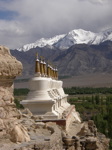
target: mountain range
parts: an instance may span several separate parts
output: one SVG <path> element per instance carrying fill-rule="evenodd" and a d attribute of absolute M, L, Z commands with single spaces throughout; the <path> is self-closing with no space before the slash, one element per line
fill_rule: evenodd
<path fill-rule="evenodd" d="M 110 29 L 107 30 L 99 33 L 94 33 L 89 31 L 85 31 L 81 29 L 77 30 L 73 30 L 66 34 L 56 36 L 52 38 L 46 39 L 43 38 L 33 43 L 24 45 L 20 48 L 14 49 L 16 50 L 11 50 L 12 55 L 22 62 L 24 68 L 23 71 L 23 78 L 31 77 L 34 73 L 34 69 L 36 54 L 38 51 L 39 56 L 42 56 L 46 58 L 46 61 L 50 61 L 51 62 L 58 67 L 59 71 L 59 75 L 65 77 L 69 77 L 77 75 L 83 75 L 93 73 L 112 73 L 112 30 Z"/>
<path fill-rule="evenodd" d="M 82 44 L 97 45 L 103 42 L 108 40 L 112 41 L 112 29 L 105 30 L 104 32 L 97 33 L 89 32 L 91 31 L 87 31 L 80 29 L 76 29 L 78 30 L 73 30 L 66 34 L 58 35 L 55 36 L 51 38 L 42 38 L 33 43 L 28 44 L 24 45 L 20 48 L 17 48 L 18 51 L 27 51 L 33 48 L 39 47 L 43 47 L 48 46 L 53 49 L 55 47 L 62 50 L 65 49 L 67 49 L 76 44 Z"/>

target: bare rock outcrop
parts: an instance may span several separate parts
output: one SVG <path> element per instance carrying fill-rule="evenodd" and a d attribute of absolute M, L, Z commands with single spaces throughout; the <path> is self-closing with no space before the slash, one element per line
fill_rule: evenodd
<path fill-rule="evenodd" d="M 26 130 L 25 127 L 20 124 L 18 124 L 18 118 L 20 115 L 19 111 L 17 110 L 14 102 L 13 91 L 13 80 L 14 80 L 16 76 L 20 75 L 22 71 L 22 66 L 21 62 L 19 62 L 16 58 L 11 55 L 9 49 L 3 46 L 0 46 L 0 135 L 4 136 L 7 138 L 11 139 L 11 141 L 16 142 L 20 142 L 29 141 L 30 139 L 29 135 L 28 135 Z"/>
<path fill-rule="evenodd" d="M 14 78 L 18 75 L 20 75 L 22 70 L 22 66 L 21 62 L 19 62 L 16 58 L 11 55 L 9 49 L 7 47 L 1 46 L 0 47 L 0 80 L 1 78 L 5 79 L 3 78 L 8 78 L 9 80 L 9 78 L 13 79 Z"/>
<path fill-rule="evenodd" d="M 70 129 L 68 133 L 68 136 L 67 134 L 63 136 L 63 140 L 65 148 L 69 149 L 67 150 L 73 150 L 71 149 L 78 150 L 86 150 L 84 149 L 89 150 L 108 150 L 109 148 L 109 139 L 104 135 L 98 132 L 93 120 L 89 120 L 89 121 L 81 123 L 78 123 L 78 125 L 75 121 L 75 123 L 72 122 Z"/>
<path fill-rule="evenodd" d="M 9 49 L 3 46 L 0 46 L 0 101 L 1 99 L 2 101 L 3 99 L 2 104 L 1 104 L 1 100 L 0 102 L 0 107 L 2 107 L 1 105 L 5 105 L 7 105 L 4 103 L 8 103 L 13 102 L 13 80 L 14 80 L 16 76 L 20 75 L 22 71 L 22 66 L 21 62 L 19 62 L 16 58 L 11 55 Z"/>
<path fill-rule="evenodd" d="M 0 118 L 4 119 L 7 118 L 11 117 L 12 115 L 16 113 L 16 111 L 14 107 L 11 106 L 14 106 L 13 99 L 14 101 L 13 92 L 13 81 L 17 75 L 20 75 L 22 71 L 22 66 L 21 62 L 19 62 L 16 58 L 11 55 L 9 49 L 3 46 L 0 46 Z"/>
<path fill-rule="evenodd" d="M 18 114 L 18 110 L 17 110 L 13 101 L 14 101 L 13 92 L 13 81 L 17 75 L 20 75 L 22 71 L 22 66 L 21 62 L 19 62 L 16 58 L 11 55 L 9 49 L 3 46 L 0 46 L 0 118 L 3 119 L 7 119 L 12 118 L 16 116 L 16 118 Z"/>

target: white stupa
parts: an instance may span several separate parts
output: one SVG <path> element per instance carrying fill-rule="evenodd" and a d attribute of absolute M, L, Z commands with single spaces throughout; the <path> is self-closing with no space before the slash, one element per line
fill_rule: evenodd
<path fill-rule="evenodd" d="M 52 68 L 48 63 L 47 67 L 45 61 L 39 60 L 37 56 L 36 62 L 35 69 L 35 75 L 29 82 L 29 87 L 30 91 L 26 99 L 27 100 L 22 100 L 21 104 L 26 108 L 27 108 L 35 115 L 39 115 L 43 117 L 45 119 L 61 119 L 63 113 L 70 105 L 67 101 L 67 97 L 68 95 L 64 93 L 64 91 L 62 87 L 63 83 L 62 81 L 58 80 L 58 73 L 57 69 Z"/>

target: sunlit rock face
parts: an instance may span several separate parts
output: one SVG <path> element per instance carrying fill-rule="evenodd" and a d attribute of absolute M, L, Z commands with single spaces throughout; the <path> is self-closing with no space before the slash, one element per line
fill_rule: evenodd
<path fill-rule="evenodd" d="M 22 70 L 22 66 L 21 62 L 19 62 L 16 58 L 11 55 L 9 49 L 7 47 L 1 46 L 0 47 L 0 79 L 5 78 L 15 78 L 16 76 L 21 74 Z"/>
<path fill-rule="evenodd" d="M 21 62 L 19 62 L 16 58 L 11 55 L 9 49 L 7 48 L 8 47 L 0 46 L 0 99 L 5 100 L 3 101 L 8 101 L 12 102 L 13 100 L 13 81 L 15 77 L 21 74 L 22 70 L 22 66 Z"/>
<path fill-rule="evenodd" d="M 19 62 L 16 58 L 11 55 L 9 49 L 3 46 L 0 46 L 0 127 L 0 135 L 2 135 L 2 141 L 4 136 L 7 138 L 5 139 L 9 139 L 13 142 L 20 142 L 29 141 L 30 139 L 28 135 L 26 130 L 21 125 L 18 121 L 18 116 L 19 118 L 20 114 L 16 107 L 14 103 L 13 90 L 13 80 L 14 80 L 16 76 L 20 75 L 22 71 L 22 66 L 21 62 Z M 23 135 L 24 133 L 25 137 L 21 139 L 19 138 L 20 134 Z"/>

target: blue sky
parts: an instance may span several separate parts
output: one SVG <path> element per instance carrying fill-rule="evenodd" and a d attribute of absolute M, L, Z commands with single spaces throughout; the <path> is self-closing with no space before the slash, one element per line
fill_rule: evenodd
<path fill-rule="evenodd" d="M 99 32 L 109 28 L 112 28 L 112 0 L 0 0 L 0 44 L 14 49 L 20 47 L 25 44 L 29 43 L 34 42 L 42 37 L 47 38 L 60 34 L 63 34 L 68 32 L 74 29 L 79 29 L 79 28 L 95 32 Z"/>
<path fill-rule="evenodd" d="M 18 13 L 17 13 L 14 11 L 4 10 L 0 10 L 0 20 L 13 20 L 16 16 L 17 18 Z"/>

